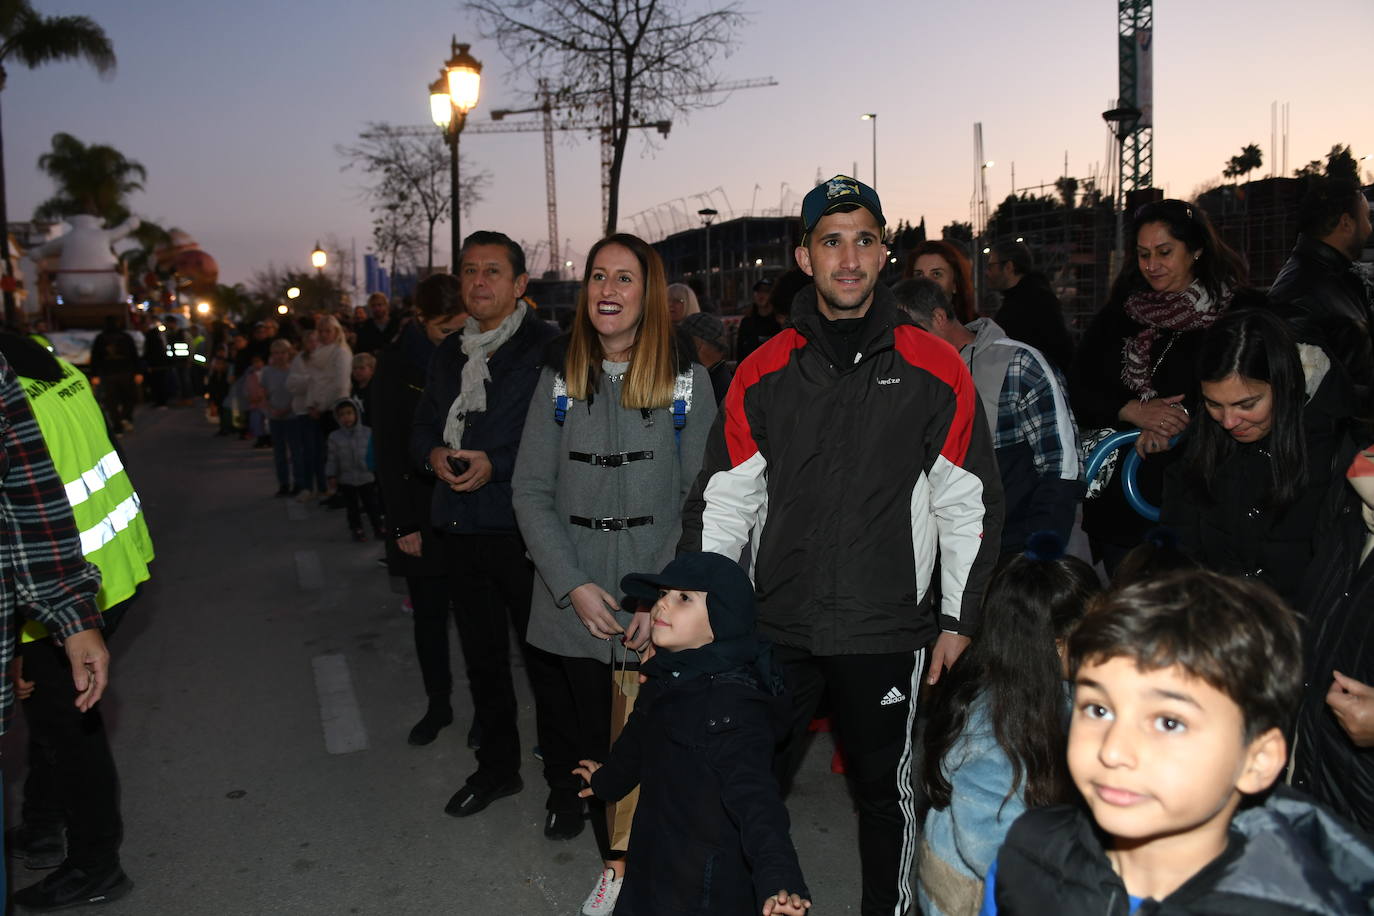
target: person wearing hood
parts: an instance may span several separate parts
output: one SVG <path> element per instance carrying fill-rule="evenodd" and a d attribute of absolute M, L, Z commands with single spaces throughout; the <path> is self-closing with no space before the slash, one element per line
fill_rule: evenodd
<path fill-rule="evenodd" d="M 789 831 L 789 818 L 772 771 L 773 745 L 787 732 L 791 709 L 781 677 L 771 664 L 771 644 L 757 636 L 753 585 L 744 570 L 731 559 L 715 553 L 686 553 L 667 564 L 660 574 L 632 573 L 621 580 L 621 591 L 651 609 L 654 654 L 641 669 L 647 677 L 624 729 L 605 763 L 583 759 L 575 772 L 589 783 L 580 795 L 616 802 L 639 786 L 627 872 L 614 912 L 624 915 L 687 911 L 683 904 L 691 900 L 694 912 L 729 913 L 804 914 L 811 904 Z"/>
<path fill-rule="evenodd" d="M 1086 488 L 1078 450 L 1078 430 L 1065 393 L 1067 385 L 1057 366 L 1036 348 L 1010 338 L 993 319 L 981 318 L 964 325 L 957 320 L 940 286 L 932 279 L 914 278 L 899 282 L 892 292 L 917 325 L 953 346 L 968 366 L 993 435 L 996 457 L 1006 499 L 1006 514 L 1001 543 L 1003 555 L 1013 556 L 1025 549 L 1027 539 L 1038 531 L 1051 531 L 1066 545 L 1071 541 L 1077 511 Z"/>
<path fill-rule="evenodd" d="M 330 488 L 338 493 L 346 510 L 348 524 L 355 541 L 364 542 L 367 538 L 362 526 L 362 511 L 366 512 L 376 537 L 382 541 L 385 537 L 375 476 L 371 468 L 372 432 L 361 421 L 361 407 L 352 397 L 336 400 L 333 409 L 333 415 L 338 426 L 328 437 L 325 474 Z"/>

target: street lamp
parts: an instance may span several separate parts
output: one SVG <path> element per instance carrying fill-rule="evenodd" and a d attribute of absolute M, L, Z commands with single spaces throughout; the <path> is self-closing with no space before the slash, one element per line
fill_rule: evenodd
<path fill-rule="evenodd" d="M 705 247 L 706 251 L 705 262 L 706 279 L 705 284 L 705 292 L 708 302 L 711 296 L 711 268 L 710 227 L 713 220 L 719 213 L 715 208 L 704 208 L 697 211 L 705 228 Z"/>
<path fill-rule="evenodd" d="M 451 211 L 451 273 L 457 274 L 461 243 L 459 181 L 459 136 L 465 125 L 466 117 L 479 100 L 482 64 L 468 53 L 471 45 L 458 43 L 453 35 L 450 59 L 441 67 L 439 78 L 429 87 L 431 119 L 444 133 L 450 147 Z"/>
<path fill-rule="evenodd" d="M 284 315 L 288 314 L 289 310 L 288 306 L 284 303 L 278 305 L 276 310 L 279 315 Z"/>
<path fill-rule="evenodd" d="M 300 297 L 301 293 L 300 287 L 292 286 L 286 290 L 286 297 L 293 300 Z"/>
<path fill-rule="evenodd" d="M 312 265 L 321 275 L 328 259 L 327 254 L 317 242 L 315 247 L 310 256 L 310 260 Z"/>
<path fill-rule="evenodd" d="M 1118 270 L 1124 256 L 1124 212 L 1126 204 L 1124 182 L 1124 146 L 1127 135 L 1133 131 L 1142 116 L 1141 110 L 1132 106 L 1122 106 L 1103 112 L 1102 116 L 1118 141 L 1116 221 L 1116 240 L 1114 254 L 1117 262 L 1114 266 Z"/>
<path fill-rule="evenodd" d="M 872 183 L 875 191 L 877 187 L 877 162 L 876 139 L 876 129 L 877 113 L 865 113 L 860 116 L 861 120 L 872 121 Z"/>

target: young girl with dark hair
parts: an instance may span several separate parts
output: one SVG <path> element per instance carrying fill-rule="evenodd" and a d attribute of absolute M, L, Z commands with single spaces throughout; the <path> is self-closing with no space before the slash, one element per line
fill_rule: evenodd
<path fill-rule="evenodd" d="M 1321 349 L 1298 346 L 1285 322 L 1266 309 L 1246 309 L 1223 316 L 1202 335 L 1197 361 L 1202 407 L 1193 418 L 1183 462 L 1166 476 L 1162 522 L 1178 532 L 1182 548 L 1204 567 L 1226 574 L 1261 578 L 1296 608 L 1303 575 L 1312 558 L 1318 512 L 1330 488 L 1343 485 L 1338 472 L 1348 464 L 1356 448 L 1347 433 L 1351 399 L 1348 379 Z"/>
<path fill-rule="evenodd" d="M 1063 547 L 1056 537 L 1043 533 L 1031 537 L 1026 552 L 1011 559 L 993 580 L 986 597 L 979 634 L 965 654 L 937 685 L 926 730 L 922 782 L 931 807 L 926 819 L 918 869 L 918 895 L 924 916 L 974 916 L 981 902 L 985 875 L 1013 821 L 1027 808 L 1067 801 L 1074 793 L 1065 758 L 1069 695 L 1064 684 L 1063 645 L 1087 604 L 1100 587 L 1096 573 L 1080 559 L 1063 555 Z"/>

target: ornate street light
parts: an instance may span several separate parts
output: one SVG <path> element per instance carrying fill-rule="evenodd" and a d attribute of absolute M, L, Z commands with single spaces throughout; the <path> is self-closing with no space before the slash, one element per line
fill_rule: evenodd
<path fill-rule="evenodd" d="M 328 258 L 327 254 L 317 242 L 315 247 L 310 256 L 312 266 L 322 275 L 323 270 L 327 263 Z"/>
<path fill-rule="evenodd" d="M 293 300 L 299 297 L 301 294 L 300 288 L 296 286 L 291 286 L 286 291 L 286 297 Z"/>
<path fill-rule="evenodd" d="M 459 136 L 465 124 L 467 114 L 477 105 L 479 99 L 482 65 L 469 52 L 470 45 L 458 43 L 454 35 L 451 42 L 451 57 L 440 69 L 439 77 L 429 86 L 431 119 L 444 133 L 450 148 L 451 206 L 451 272 L 456 274 L 461 243 L 459 184 Z"/>

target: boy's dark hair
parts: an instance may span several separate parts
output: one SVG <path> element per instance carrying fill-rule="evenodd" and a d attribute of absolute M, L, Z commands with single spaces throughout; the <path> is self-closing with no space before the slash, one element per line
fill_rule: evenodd
<path fill-rule="evenodd" d="M 1107 592 L 1095 599 L 1069 639 L 1069 667 L 1074 679 L 1084 663 L 1098 663 L 1121 657 L 1133 659 L 1142 671 L 1176 666 L 1229 696 L 1241 709 L 1246 743 L 1272 728 L 1288 729 L 1298 703 L 1302 685 L 1301 639 L 1295 615 L 1270 588 L 1253 580 L 1237 579 L 1202 570 L 1176 572 Z"/>
<path fill-rule="evenodd" d="M 1311 176 L 1298 210 L 1298 229 L 1303 234 L 1316 240 L 1331 234 L 1343 215 L 1356 216 L 1362 192 L 1358 184 L 1349 178 L 1335 178 L 1323 176 Z"/>
<path fill-rule="evenodd" d="M 1029 808 L 1066 801 L 1074 795 L 1064 752 L 1066 737 L 1062 684 L 1062 662 L 1055 642 L 1066 637 L 1100 587 L 1095 571 L 1080 559 L 1062 555 L 1062 542 L 1054 554 L 1029 550 L 1010 559 L 992 579 L 985 599 L 981 627 L 968 650 L 934 687 L 929 720 L 924 735 L 925 757 L 922 767 L 922 783 L 934 809 L 945 809 L 952 801 L 952 786 L 944 771 L 944 761 L 965 731 L 974 702 L 982 696 L 995 739 L 1005 753 L 1012 767 L 1012 792 L 1021 789 Z"/>
<path fill-rule="evenodd" d="M 991 247 L 991 252 L 998 260 L 1011 263 L 1017 274 L 1023 276 L 1031 272 L 1034 265 L 1033 256 L 1030 249 L 1024 242 L 1009 240 L 1003 240 L 994 243 Z"/>
<path fill-rule="evenodd" d="M 514 276 L 518 277 L 527 273 L 525 254 L 520 245 L 504 233 L 487 230 L 479 230 L 468 235 L 463 241 L 458 258 L 459 264 L 453 266 L 452 272 L 456 273 L 461 265 L 463 255 L 472 247 L 482 245 L 497 245 L 505 247 L 508 260 L 512 267 Z"/>
<path fill-rule="evenodd" d="M 416 307 L 422 320 L 430 321 L 441 316 L 456 315 L 464 310 L 460 281 L 454 275 L 435 273 L 421 281 L 416 290 Z"/>

